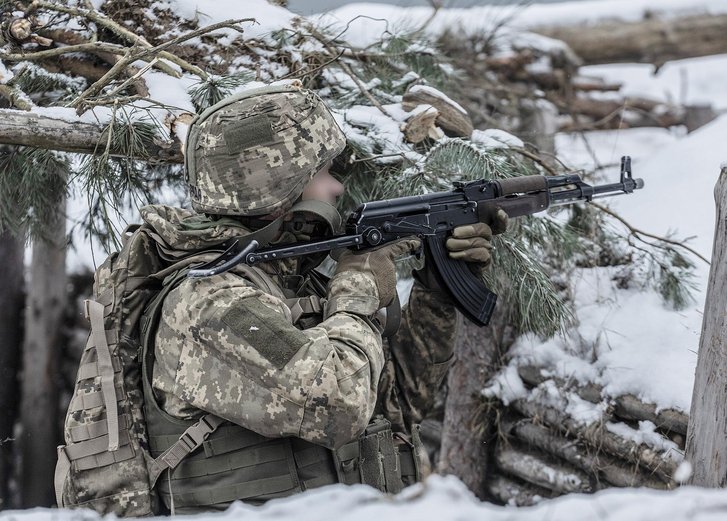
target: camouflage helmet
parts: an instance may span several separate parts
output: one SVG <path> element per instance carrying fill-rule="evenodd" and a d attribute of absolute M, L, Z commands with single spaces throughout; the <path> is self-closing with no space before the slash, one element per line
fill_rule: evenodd
<path fill-rule="evenodd" d="M 290 83 L 251 89 L 225 99 L 201 113 L 192 121 L 185 148 L 185 168 L 193 206 L 196 211 L 211 214 L 246 216 L 277 214 L 288 210 L 299 197 L 310 180 L 324 165 L 342 152 L 345 146 L 345 137 L 326 106 L 316 94 L 303 88 L 299 81 Z"/>

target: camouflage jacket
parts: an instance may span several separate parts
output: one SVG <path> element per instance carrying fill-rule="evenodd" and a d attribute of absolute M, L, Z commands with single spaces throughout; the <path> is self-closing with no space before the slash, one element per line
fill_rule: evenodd
<path fill-rule="evenodd" d="M 207 411 L 268 437 L 296 437 L 333 449 L 358 437 L 374 414 L 382 414 L 391 421 L 394 430 L 408 434 L 411 425 L 422 420 L 432 405 L 434 396 L 452 358 L 457 322 L 454 305 L 439 293 L 415 284 L 397 335 L 383 341 L 370 304 L 362 301 L 360 312 L 350 312 L 355 306 L 344 306 L 346 311 L 328 310 L 317 325 L 301 330 L 292 323 L 291 311 L 282 297 L 285 280 L 296 274 L 298 261 L 291 259 L 261 266 L 280 287 L 262 289 L 236 270 L 209 278 L 187 279 L 169 293 L 163 305 L 161 320 L 155 336 L 154 393 L 163 409 L 176 418 L 195 419 Z M 155 229 L 159 248 L 168 255 L 198 248 L 205 242 L 243 233 L 239 224 L 233 225 L 229 219 L 214 228 L 188 224 L 202 218 L 187 211 L 154 205 L 143 210 L 144 219 Z M 363 293 L 375 291 L 375 282 L 366 275 L 333 278 L 327 294 L 330 300 L 355 294 L 351 286 L 368 286 Z"/>

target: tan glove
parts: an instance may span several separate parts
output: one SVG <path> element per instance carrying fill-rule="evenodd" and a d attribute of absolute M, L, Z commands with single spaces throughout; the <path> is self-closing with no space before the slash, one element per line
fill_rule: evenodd
<path fill-rule="evenodd" d="M 335 273 L 331 281 L 329 292 L 329 300 L 335 298 L 341 301 L 349 301 L 354 297 L 373 296 L 367 281 L 372 279 L 375 285 L 378 300 L 376 310 L 388 306 L 393 300 L 396 293 L 396 273 L 394 261 L 397 257 L 417 251 L 421 248 L 421 241 L 416 238 L 408 238 L 391 243 L 377 249 L 358 252 L 346 250 L 340 255 Z M 362 274 L 365 280 L 358 280 Z"/>
<path fill-rule="evenodd" d="M 491 241 L 493 236 L 502 233 L 507 229 L 508 219 L 507 213 L 499 208 L 495 213 L 491 224 L 481 223 L 460 226 L 453 229 L 451 237 L 447 239 L 445 244 L 451 258 L 473 263 L 480 263 L 482 268 L 489 266 L 492 260 L 490 251 L 492 247 Z"/>

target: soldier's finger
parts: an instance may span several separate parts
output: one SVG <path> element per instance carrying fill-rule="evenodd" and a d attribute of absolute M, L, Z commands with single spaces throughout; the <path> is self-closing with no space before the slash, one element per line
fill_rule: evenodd
<path fill-rule="evenodd" d="M 422 244 L 420 239 L 416 238 L 409 239 L 403 239 L 392 244 L 388 246 L 389 250 L 389 255 L 393 258 L 403 255 L 407 253 L 412 253 L 420 249 Z"/>
<path fill-rule="evenodd" d="M 502 209 L 498 209 L 494 216 L 493 222 L 491 224 L 491 232 L 494 236 L 505 232 L 507 228 L 508 224 L 509 218 L 506 212 Z"/>
<path fill-rule="evenodd" d="M 452 232 L 452 237 L 459 239 L 463 239 L 475 237 L 484 237 L 488 239 L 492 238 L 492 231 L 490 226 L 485 223 L 480 222 L 469 225 L 465 225 L 454 228 Z"/>
<path fill-rule="evenodd" d="M 489 240 L 483 237 L 477 237 L 466 239 L 462 239 L 448 238 L 445 244 L 448 251 L 461 251 L 476 248 L 491 248 L 491 244 Z"/>
<path fill-rule="evenodd" d="M 469 262 L 489 263 L 491 259 L 491 255 L 489 249 L 485 248 L 478 248 L 474 249 L 470 249 L 465 251 L 453 252 L 449 252 L 449 257 L 456 260 L 461 260 Z"/>

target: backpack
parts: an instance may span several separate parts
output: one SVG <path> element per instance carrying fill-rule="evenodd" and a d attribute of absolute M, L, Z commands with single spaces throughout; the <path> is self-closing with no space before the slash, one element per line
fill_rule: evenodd
<path fill-rule="evenodd" d="M 91 331 L 79 365 L 75 387 L 64 423 L 64 445 L 58 446 L 58 459 L 54 482 L 58 507 L 89 508 L 103 514 L 113 513 L 119 516 L 147 516 L 159 513 L 159 502 L 154 490 L 155 483 L 162 471 L 178 464 L 185 455 L 199 447 L 220 422 L 196 422 L 169 451 L 155 460 L 150 454 L 144 411 L 140 342 L 141 316 L 150 301 L 173 288 L 186 274 L 186 270 L 192 262 L 208 260 L 220 253 L 207 251 L 169 266 L 159 255 L 149 227 L 136 225 L 125 230 L 122 250 L 114 253 L 96 270 L 94 279 L 94 299 L 85 301 L 85 313 L 91 325 Z"/>

